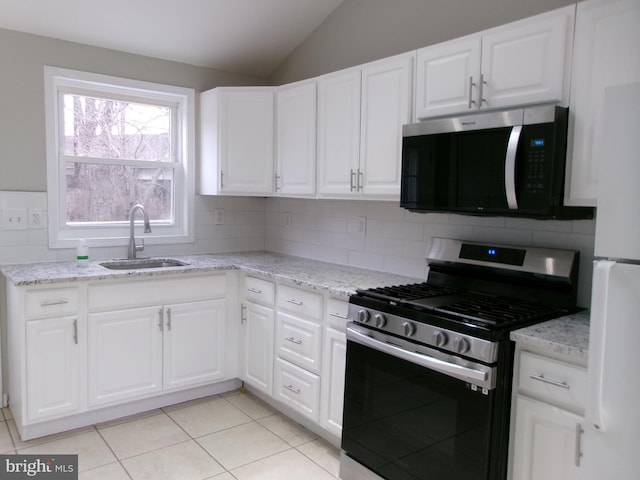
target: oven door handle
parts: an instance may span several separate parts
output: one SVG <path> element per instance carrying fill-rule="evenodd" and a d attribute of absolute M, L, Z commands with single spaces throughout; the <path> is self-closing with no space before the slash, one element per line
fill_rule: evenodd
<path fill-rule="evenodd" d="M 347 339 L 390 355 L 409 362 L 458 379 L 489 389 L 495 388 L 490 381 L 489 372 L 479 370 L 454 364 L 416 352 L 412 352 L 385 342 L 380 341 L 365 334 L 348 327 L 347 328 L 346 334 Z"/>

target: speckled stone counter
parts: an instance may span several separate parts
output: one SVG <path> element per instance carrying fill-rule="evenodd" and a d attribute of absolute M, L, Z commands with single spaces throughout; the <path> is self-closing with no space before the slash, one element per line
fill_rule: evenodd
<path fill-rule="evenodd" d="M 99 265 L 109 260 L 90 261 L 89 265 L 81 267 L 72 262 L 36 263 L 32 264 L 0 265 L 0 270 L 8 281 L 18 286 L 24 286 L 79 281 L 98 281 L 102 280 L 173 275 L 234 269 L 290 284 L 327 292 L 332 295 L 346 297 L 353 293 L 359 288 L 370 288 L 416 282 L 425 280 L 376 271 L 267 252 L 247 252 L 242 253 L 203 255 L 172 255 L 171 258 L 187 263 L 185 266 L 135 270 L 111 270 Z"/>
<path fill-rule="evenodd" d="M 524 348 L 528 346 L 538 350 L 547 351 L 571 357 L 580 363 L 586 364 L 588 356 L 589 330 L 589 315 L 588 311 L 584 311 L 517 330 L 511 333 L 510 338 Z"/>

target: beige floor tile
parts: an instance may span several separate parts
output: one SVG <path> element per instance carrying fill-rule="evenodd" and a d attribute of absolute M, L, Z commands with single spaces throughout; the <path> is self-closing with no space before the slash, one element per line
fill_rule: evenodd
<path fill-rule="evenodd" d="M 284 440 L 290 445 L 296 447 L 305 443 L 307 443 L 317 438 L 317 435 L 310 431 L 283 415 L 277 414 L 259 420 L 259 423 Z"/>
<path fill-rule="evenodd" d="M 5 420 L 10 420 L 14 418 L 10 409 L 6 407 L 2 408 L 2 413 Z"/>
<path fill-rule="evenodd" d="M 224 398 L 253 419 L 259 419 L 276 414 L 277 410 L 272 407 L 258 398 L 245 392 L 239 390 L 224 396 Z"/>
<path fill-rule="evenodd" d="M 115 462 L 93 469 L 80 473 L 77 480 L 131 480 L 131 478 L 119 462 Z"/>
<path fill-rule="evenodd" d="M 228 470 L 232 469 L 286 450 L 290 448 L 284 441 L 256 422 L 252 422 L 199 438 L 196 440 L 220 463 Z"/>
<path fill-rule="evenodd" d="M 8 424 L 5 420 L 0 423 L 0 453 L 13 453 L 15 450 L 14 444 L 9 430 Z"/>
<path fill-rule="evenodd" d="M 250 417 L 224 399 L 219 397 L 213 397 L 206 401 L 199 402 L 177 409 L 168 409 L 167 414 L 190 435 L 194 438 L 209 434 L 240 425 L 251 421 Z"/>
<path fill-rule="evenodd" d="M 127 459 L 122 462 L 128 472 L 134 480 L 201 480 L 224 472 L 223 468 L 205 451 L 193 440 L 167 447 Z"/>
<path fill-rule="evenodd" d="M 236 480 L 230 473 L 226 472 L 212 477 L 206 480 Z"/>
<path fill-rule="evenodd" d="M 296 450 L 292 449 L 249 464 L 232 470 L 231 472 L 234 477 L 239 480 L 335 480 L 335 477 L 326 471 Z"/>
<path fill-rule="evenodd" d="M 319 437 L 318 439 L 300 446 L 297 448 L 299 451 L 336 477 L 339 477 L 339 468 L 340 450 Z"/>
<path fill-rule="evenodd" d="M 90 470 L 100 466 L 115 462 L 117 460 L 101 436 L 94 430 L 40 444 L 28 448 L 17 450 L 21 454 L 78 454 L 78 468 L 79 472 Z"/>
<path fill-rule="evenodd" d="M 23 441 L 19 434 L 14 420 L 9 420 L 7 424 L 16 449 L 20 449 L 27 448 L 49 442 L 88 432 L 95 431 L 95 426 L 87 426 L 54 434 Z"/>
<path fill-rule="evenodd" d="M 99 427 L 99 431 L 119 459 L 127 458 L 188 440 L 188 435 L 165 414 L 162 414 L 140 418 L 129 422 L 106 427 Z"/>

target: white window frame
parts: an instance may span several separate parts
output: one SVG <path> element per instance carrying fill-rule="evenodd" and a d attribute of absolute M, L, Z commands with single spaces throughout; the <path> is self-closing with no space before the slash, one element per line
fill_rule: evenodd
<path fill-rule="evenodd" d="M 61 133 L 62 115 L 59 98 L 60 94 L 79 90 L 85 95 L 129 97 L 133 100 L 157 101 L 163 104 L 175 105 L 177 113 L 175 124 L 177 131 L 177 144 L 175 154 L 181 166 L 174 169 L 174 221 L 172 225 L 164 222 L 152 223 L 152 233 L 144 235 L 146 245 L 161 244 L 194 243 L 195 239 L 194 230 L 195 168 L 195 89 L 153 83 L 54 67 L 44 66 L 47 177 L 49 228 L 49 248 L 66 248 L 75 247 L 79 238 L 89 239 L 92 246 L 128 246 L 129 232 L 128 221 L 114 225 L 68 226 L 66 220 L 66 182 Z"/>

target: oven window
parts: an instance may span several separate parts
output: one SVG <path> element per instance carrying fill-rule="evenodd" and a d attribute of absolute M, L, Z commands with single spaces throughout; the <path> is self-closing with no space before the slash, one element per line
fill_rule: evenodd
<path fill-rule="evenodd" d="M 379 475 L 390 480 L 487 480 L 489 472 L 491 417 L 494 401 L 494 390 L 484 394 L 479 390 L 474 391 L 468 383 L 443 375 L 350 341 L 347 344 L 347 358 L 342 448 L 348 455 Z"/>

